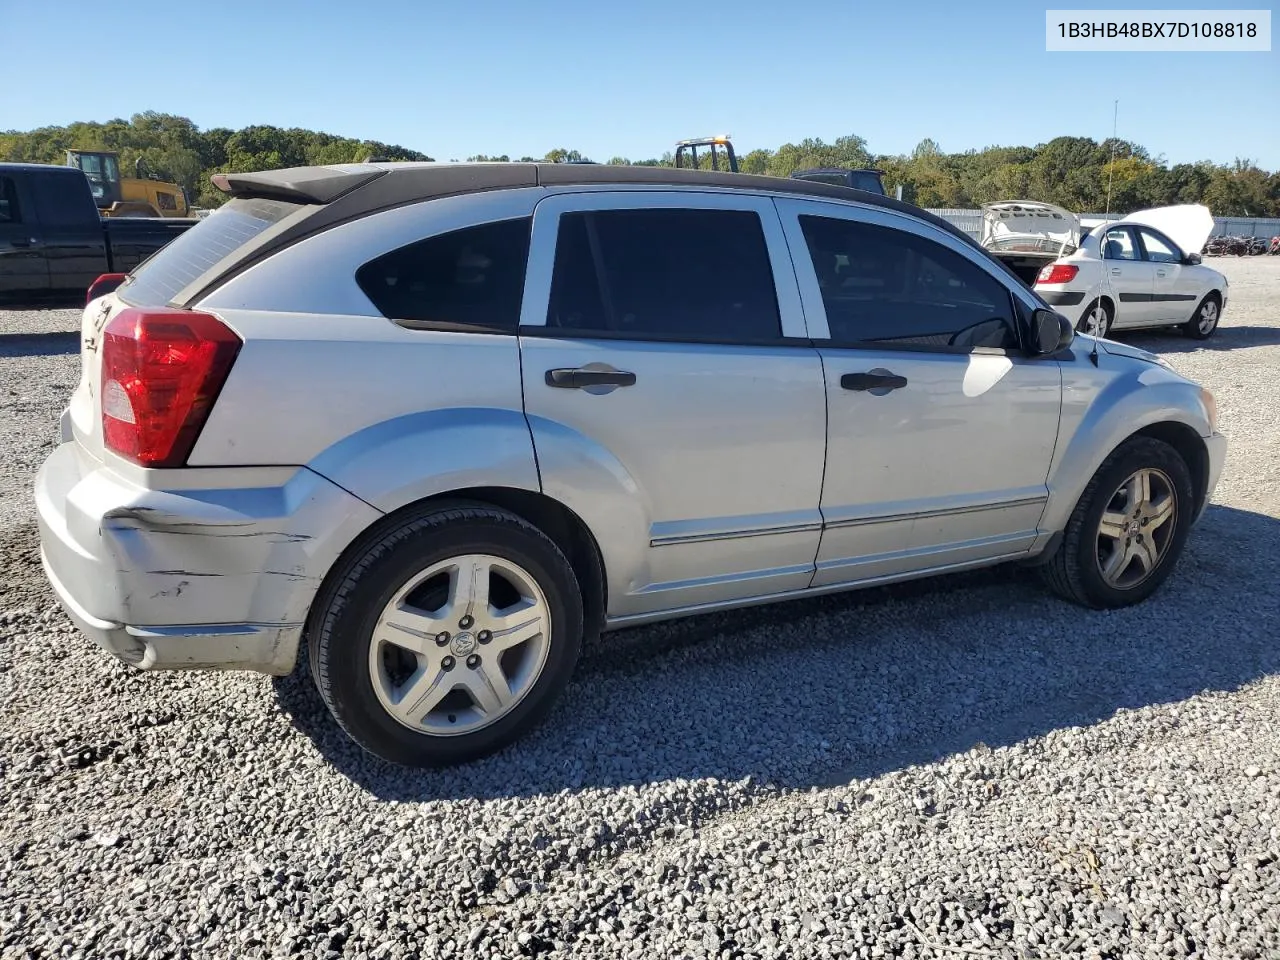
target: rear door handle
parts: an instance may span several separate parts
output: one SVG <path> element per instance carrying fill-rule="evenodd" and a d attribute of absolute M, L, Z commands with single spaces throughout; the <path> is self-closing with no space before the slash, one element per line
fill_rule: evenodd
<path fill-rule="evenodd" d="M 636 376 L 633 372 L 614 370 L 601 370 L 581 368 L 557 368 L 546 371 L 545 381 L 548 386 L 560 388 L 579 389 L 595 386 L 630 386 L 636 384 Z"/>
<path fill-rule="evenodd" d="M 1112 268 L 1110 273 L 1114 276 L 1121 276 L 1121 268 Z"/>
<path fill-rule="evenodd" d="M 841 387 L 848 390 L 861 391 L 879 390 L 890 391 L 906 387 L 908 382 L 907 378 L 889 373 L 864 372 L 845 374 L 841 377 Z"/>
<path fill-rule="evenodd" d="M 1162 270 L 1158 270 L 1156 274 L 1157 277 L 1162 278 L 1166 277 L 1167 275 L 1166 271 Z"/>
<path fill-rule="evenodd" d="M 12 246 L 16 248 L 26 248 L 38 244 L 39 240 L 36 238 L 27 238 L 15 237 L 9 241 Z"/>

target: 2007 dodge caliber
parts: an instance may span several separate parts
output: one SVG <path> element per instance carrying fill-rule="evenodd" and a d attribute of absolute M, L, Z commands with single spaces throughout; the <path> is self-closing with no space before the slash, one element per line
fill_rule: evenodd
<path fill-rule="evenodd" d="M 45 571 L 68 614 L 97 643 L 136 667 L 292 671 L 304 637 L 316 686 L 338 722 L 366 750 L 401 764 L 432 766 L 472 759 L 511 741 L 538 722 L 567 684 L 583 643 L 609 628 L 1015 560 L 1038 565 L 1051 589 L 1087 607 L 1121 607 L 1147 598 L 1170 574 L 1218 479 L 1225 453 L 1212 396 L 1149 353 L 1074 333 L 1069 324 L 964 234 L 914 207 L 843 187 L 738 174 L 582 165 L 369 164 L 216 177 L 230 201 L 85 308 L 81 378 L 35 486 Z"/>

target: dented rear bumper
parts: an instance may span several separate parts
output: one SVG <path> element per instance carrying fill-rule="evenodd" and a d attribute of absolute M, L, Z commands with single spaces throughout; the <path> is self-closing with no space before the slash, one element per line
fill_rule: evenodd
<path fill-rule="evenodd" d="M 292 670 L 303 625 L 319 584 L 335 559 L 356 534 L 380 516 L 378 511 L 308 469 L 200 471 L 201 488 L 157 490 L 139 486 L 95 460 L 73 441 L 58 446 L 36 475 L 35 491 L 43 567 L 63 607 L 79 629 L 122 660 L 142 669 L 243 669 L 282 675 Z"/>

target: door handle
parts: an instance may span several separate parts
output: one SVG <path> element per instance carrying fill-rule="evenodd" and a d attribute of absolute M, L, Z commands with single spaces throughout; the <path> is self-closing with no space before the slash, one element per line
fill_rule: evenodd
<path fill-rule="evenodd" d="M 26 238 L 15 237 L 9 241 L 12 246 L 16 248 L 27 248 L 38 242 L 35 238 L 28 239 Z"/>
<path fill-rule="evenodd" d="M 1121 268 L 1112 268 L 1110 273 L 1114 276 L 1121 276 Z"/>
<path fill-rule="evenodd" d="M 889 373 L 864 372 L 845 374 L 841 377 L 841 387 L 848 390 L 860 391 L 879 390 L 891 391 L 907 386 L 907 378 Z"/>
<path fill-rule="evenodd" d="M 1166 277 L 1167 275 L 1166 271 L 1162 270 L 1157 270 L 1156 275 L 1157 277 L 1162 278 Z"/>
<path fill-rule="evenodd" d="M 581 368 L 557 368 L 546 371 L 545 381 L 548 386 L 560 388 L 579 389 L 595 386 L 618 386 L 622 387 L 634 385 L 636 381 L 636 375 L 632 372 L 616 370 L 601 370 Z"/>

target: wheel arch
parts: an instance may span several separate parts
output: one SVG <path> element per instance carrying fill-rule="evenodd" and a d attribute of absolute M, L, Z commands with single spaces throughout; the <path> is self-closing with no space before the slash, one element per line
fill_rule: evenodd
<path fill-rule="evenodd" d="M 537 491 L 502 486 L 476 486 L 441 491 L 404 504 L 380 517 L 367 527 L 346 546 L 327 572 L 313 598 L 307 617 L 308 628 L 322 598 L 328 596 L 333 584 L 343 576 L 352 561 L 406 516 L 435 504 L 444 505 L 462 502 L 489 506 L 508 511 L 529 523 L 551 539 L 564 554 L 578 580 L 583 600 L 584 641 L 592 642 L 603 628 L 607 606 L 607 585 L 602 554 L 592 532 L 576 513 L 555 499 Z"/>
<path fill-rule="evenodd" d="M 1213 430 L 1196 385 L 1164 373 L 1157 367 L 1144 364 L 1134 369 L 1134 375 L 1112 379 L 1089 403 L 1079 420 L 1061 437 L 1047 481 L 1051 495 L 1040 523 L 1046 537 L 1063 529 L 1092 476 L 1116 449 L 1138 435 L 1163 440 L 1175 449 L 1188 465 L 1194 479 L 1196 496 L 1201 505 L 1209 484 L 1209 454 L 1205 438 Z"/>
<path fill-rule="evenodd" d="M 1210 464 L 1208 450 L 1203 438 L 1191 427 L 1184 423 L 1173 421 L 1161 421 L 1147 426 L 1130 435 L 1124 442 L 1137 437 L 1147 437 L 1162 441 L 1172 447 L 1186 463 L 1191 474 L 1195 499 L 1195 514 L 1199 513 L 1203 506 L 1209 482 Z"/>

